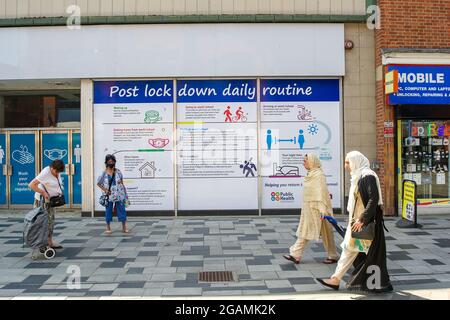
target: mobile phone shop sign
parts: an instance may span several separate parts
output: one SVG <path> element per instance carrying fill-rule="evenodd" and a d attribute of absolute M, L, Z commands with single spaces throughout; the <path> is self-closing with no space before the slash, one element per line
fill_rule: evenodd
<path fill-rule="evenodd" d="M 438 65 L 428 66 L 392 65 L 388 67 L 388 71 L 398 70 L 398 92 L 396 93 L 389 94 L 389 105 L 404 104 L 450 104 L 450 66 Z"/>

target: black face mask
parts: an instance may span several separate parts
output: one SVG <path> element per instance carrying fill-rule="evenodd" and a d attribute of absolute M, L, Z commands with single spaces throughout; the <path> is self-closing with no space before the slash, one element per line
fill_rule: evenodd
<path fill-rule="evenodd" d="M 109 168 L 114 168 L 115 166 L 115 164 L 113 163 L 108 163 L 105 165 Z"/>

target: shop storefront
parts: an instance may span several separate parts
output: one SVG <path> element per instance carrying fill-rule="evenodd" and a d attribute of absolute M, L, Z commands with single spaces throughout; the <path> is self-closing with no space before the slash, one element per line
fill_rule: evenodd
<path fill-rule="evenodd" d="M 66 165 L 66 170 L 62 174 L 63 187 L 66 191 L 66 204 L 63 209 L 73 209 L 81 207 L 81 189 L 82 185 L 81 156 L 80 105 L 80 97 L 79 90 L 70 89 L 64 90 L 51 89 L 47 82 L 39 81 L 40 90 L 19 90 L 13 87 L 0 91 L 0 107 L 2 122 L 0 130 L 0 208 L 10 209 L 23 208 L 30 208 L 34 193 L 28 186 L 32 179 L 55 159 L 61 159 Z M 24 81 L 28 86 L 37 84 L 37 81 Z"/>
<path fill-rule="evenodd" d="M 310 152 L 318 155 L 322 161 L 334 208 L 340 208 L 342 204 L 342 161 L 341 86 L 339 78 L 315 79 L 302 78 L 250 79 L 199 79 L 94 81 L 94 176 L 99 176 L 103 169 L 104 154 L 110 153 L 115 155 L 122 170 L 131 201 L 129 213 L 168 215 L 205 215 L 224 214 L 234 215 L 283 214 L 298 213 L 302 200 L 302 182 L 307 173 L 302 164 L 306 154 Z M 96 203 L 96 212 L 102 215 L 102 208 Z M 95 198 L 100 197 L 100 190 L 95 187 Z"/>
<path fill-rule="evenodd" d="M 446 65 L 388 65 L 388 71 L 396 70 L 398 74 L 398 92 L 389 94 L 387 102 L 395 108 L 397 130 L 396 134 L 397 152 L 397 170 L 398 208 L 401 209 L 402 197 L 401 188 L 403 180 L 412 180 L 416 182 L 419 213 L 434 213 L 450 211 L 450 177 L 449 173 L 450 163 L 449 152 L 450 130 L 450 66 Z"/>
<path fill-rule="evenodd" d="M 344 204 L 343 161 L 343 78 L 345 73 L 344 24 L 229 24 L 199 25 L 158 25 L 86 26 L 78 31 L 69 31 L 63 27 L 41 28 L 10 28 L 9 33 L 0 31 L 0 40 L 13 39 L 7 58 L 14 60 L 13 53 L 22 52 L 20 63 L 13 63 L 2 71 L 0 81 L 36 79 L 63 82 L 74 79 L 79 81 L 79 110 L 77 122 L 60 127 L 52 117 L 41 116 L 45 130 L 35 128 L 29 132 L 22 126 L 19 140 L 5 127 L 0 144 L 8 147 L 3 156 L 9 166 L 12 161 L 22 161 L 27 168 L 22 169 L 17 166 L 2 176 L 9 190 L 14 190 L 15 174 L 21 174 L 22 205 L 26 206 L 32 196 L 26 185 L 35 174 L 52 159 L 61 158 L 68 164 L 65 186 L 71 196 L 70 208 L 81 206 L 83 216 L 104 215 L 98 201 L 100 194 L 95 181 L 103 169 L 105 153 L 114 153 L 118 161 L 118 167 L 123 171 L 131 202 L 128 213 L 148 216 L 297 214 L 302 202 L 301 187 L 305 172 L 303 161 L 305 154 L 312 152 L 318 154 L 324 165 L 334 208 L 340 211 Z M 53 116 L 70 118 L 71 110 L 66 108 Z M 10 191 L 4 197 L 11 207 L 14 196 Z M 36 48 L 34 54 L 29 52 L 30 40 Z"/>

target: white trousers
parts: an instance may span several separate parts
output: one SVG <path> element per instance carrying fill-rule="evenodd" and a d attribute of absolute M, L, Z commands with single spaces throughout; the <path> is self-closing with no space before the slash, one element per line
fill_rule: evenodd
<path fill-rule="evenodd" d="M 324 246 L 328 254 L 328 258 L 333 259 L 338 259 L 338 256 L 334 239 L 330 224 L 326 221 L 322 221 L 321 228 L 321 235 Z M 290 248 L 290 255 L 297 259 L 301 258 L 305 249 L 307 244 L 308 244 L 309 240 L 301 238 L 297 238 L 297 241 Z"/>
<path fill-rule="evenodd" d="M 356 252 L 347 250 L 343 250 L 341 254 L 341 256 L 338 262 L 335 272 L 332 276 L 341 280 L 346 273 L 351 267 L 353 263 L 357 257 L 359 253 L 360 252 Z"/>

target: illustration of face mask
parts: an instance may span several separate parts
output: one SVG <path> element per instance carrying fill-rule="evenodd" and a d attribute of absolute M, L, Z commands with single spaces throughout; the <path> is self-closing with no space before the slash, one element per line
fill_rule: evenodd
<path fill-rule="evenodd" d="M 159 138 L 148 139 L 149 144 L 155 148 L 162 148 L 164 147 L 169 143 L 169 139 Z"/>
<path fill-rule="evenodd" d="M 44 150 L 44 155 L 51 160 L 55 160 L 64 158 L 67 154 L 67 150 L 53 149 L 49 150 Z"/>

